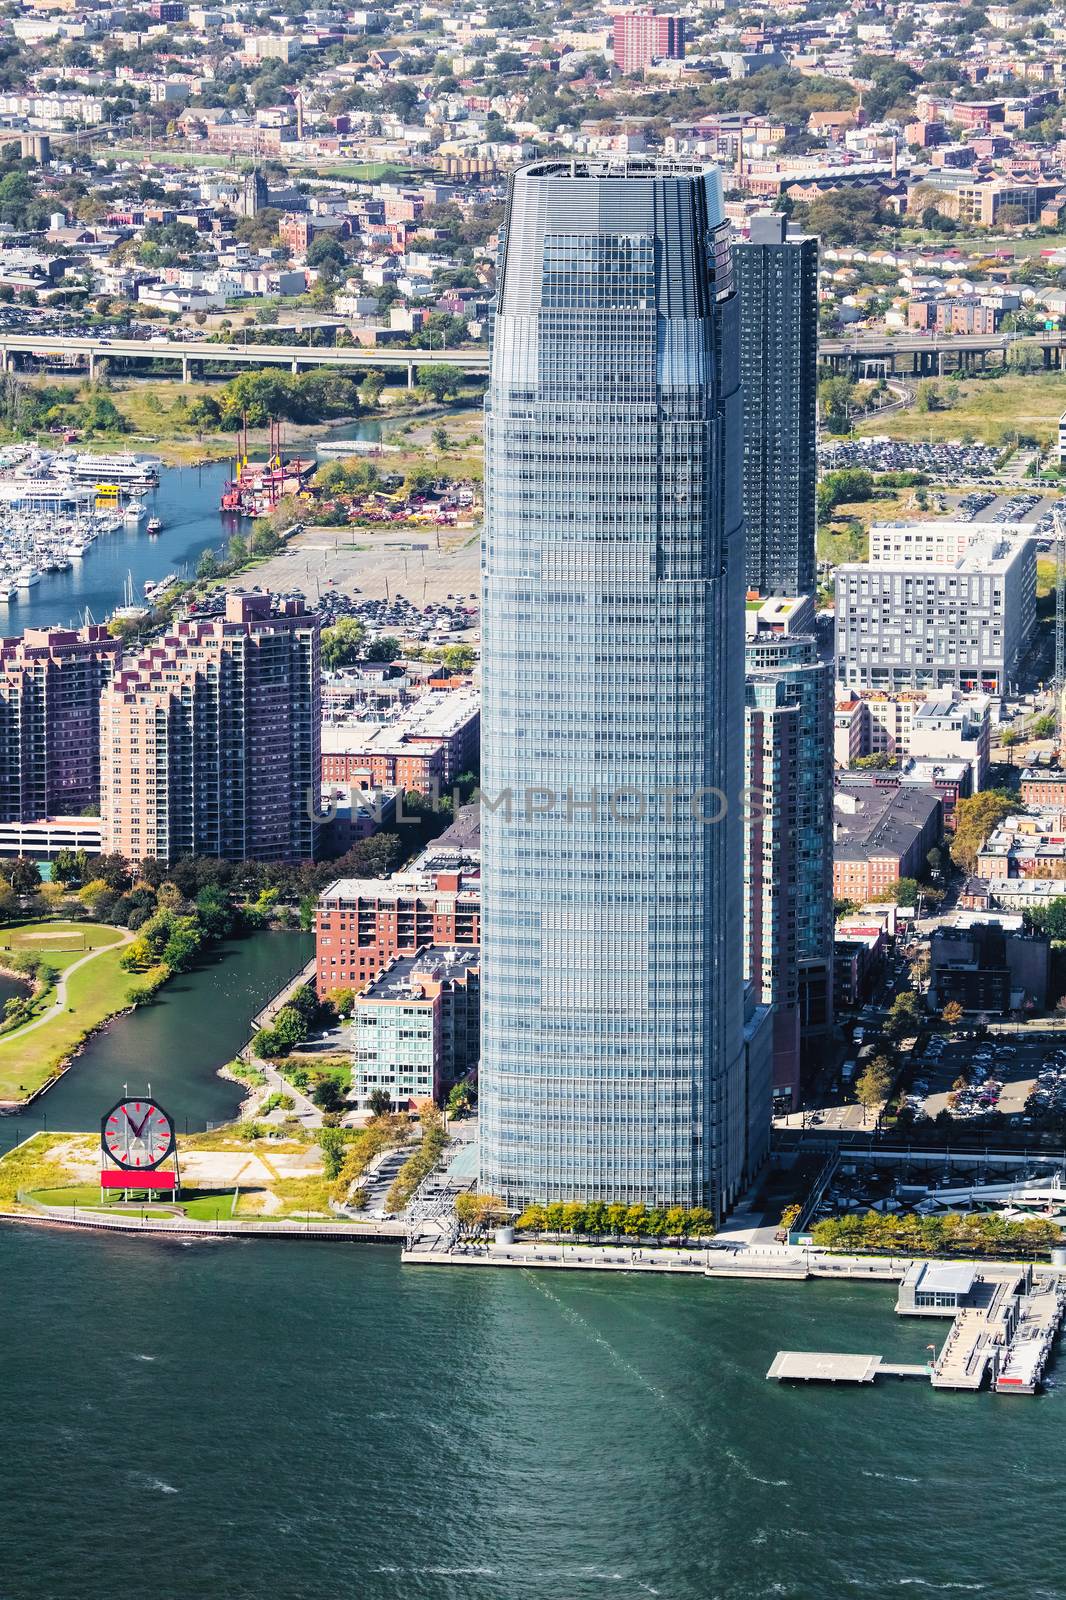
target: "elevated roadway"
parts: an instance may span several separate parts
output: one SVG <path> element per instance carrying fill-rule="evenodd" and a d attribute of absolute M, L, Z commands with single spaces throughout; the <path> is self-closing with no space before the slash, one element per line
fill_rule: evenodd
<path fill-rule="evenodd" d="M 454 350 L 345 347 L 275 344 L 214 343 L 207 340 L 137 339 L 90 335 L 78 336 L 0 332 L 0 364 L 5 372 L 24 357 L 78 359 L 87 363 L 90 379 L 95 379 L 98 361 L 109 359 L 138 362 L 166 359 L 180 362 L 183 382 L 189 382 L 198 364 L 209 362 L 248 366 L 283 365 L 294 373 L 317 366 L 364 371 L 371 367 L 405 371 L 409 388 L 414 386 L 418 366 L 447 364 L 470 374 L 487 374 L 490 355 L 486 346 Z"/>

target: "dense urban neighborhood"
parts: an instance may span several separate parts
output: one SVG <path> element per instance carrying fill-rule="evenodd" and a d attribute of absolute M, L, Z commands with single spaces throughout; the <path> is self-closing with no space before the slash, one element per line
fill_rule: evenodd
<path fill-rule="evenodd" d="M 816 1597 L 917 1585 L 1049 1600 L 1062 1592 L 1055 1494 L 1053 1392 L 1007 1430 L 1001 1399 L 1054 1391 L 1066 1284 L 1066 7 L 936 0 L 594 6 L 562 0 L 336 6 L 11 0 L 0 6 L 0 1269 L 16 1353 L 0 1414 L 19 1463 L 3 1493 L 15 1528 L 55 1518 L 47 1550 L 15 1539 L 0 1585 L 15 1600 L 106 1600 L 118 1547 L 142 1552 L 164 1594 L 450 1600 Z M 155 1361 L 176 1407 L 161 1455 L 114 1467 L 114 1407 L 156 1416 Z M 402 1482 L 420 1513 L 398 1518 L 380 1502 Z M 1035 1511 L 1046 1531 L 1021 1561 L 1014 1542 Z"/>

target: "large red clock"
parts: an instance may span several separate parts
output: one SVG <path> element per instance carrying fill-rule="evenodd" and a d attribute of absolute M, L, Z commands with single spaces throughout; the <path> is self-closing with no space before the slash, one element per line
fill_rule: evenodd
<path fill-rule="evenodd" d="M 158 1166 L 175 1148 L 175 1133 L 173 1120 L 153 1099 L 121 1099 L 101 1120 L 101 1142 L 106 1155 L 119 1167 L 127 1171 L 150 1170 Z"/>

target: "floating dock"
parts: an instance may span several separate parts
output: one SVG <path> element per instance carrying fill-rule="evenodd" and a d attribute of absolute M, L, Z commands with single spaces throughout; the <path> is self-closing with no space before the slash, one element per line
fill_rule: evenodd
<path fill-rule="evenodd" d="M 767 1373 L 767 1378 L 782 1381 L 868 1384 L 881 1377 L 930 1379 L 930 1368 L 924 1365 L 888 1362 L 878 1355 L 854 1355 L 824 1352 L 779 1351 Z"/>

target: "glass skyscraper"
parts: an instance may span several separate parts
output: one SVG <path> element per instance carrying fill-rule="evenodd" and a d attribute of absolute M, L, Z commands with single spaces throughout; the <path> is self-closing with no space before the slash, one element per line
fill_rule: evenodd
<path fill-rule="evenodd" d="M 744 397 L 743 498 L 746 529 L 748 587 L 762 595 L 813 595 L 816 585 L 816 448 L 818 243 L 814 237 L 786 237 L 786 217 L 777 213 L 752 217 L 749 240 L 735 246 L 735 262 L 741 309 L 741 377 Z"/>
<path fill-rule="evenodd" d="M 542 160 L 514 174 L 503 235 L 486 422 L 486 518 L 483 553 L 483 1034 L 480 1082 L 482 1187 L 514 1204 L 551 1198 L 727 1206 L 745 1175 L 748 1116 L 743 1037 L 743 842 L 740 808 L 744 739 L 743 566 L 737 301 L 718 173 L 694 164 L 632 160 Z"/>

